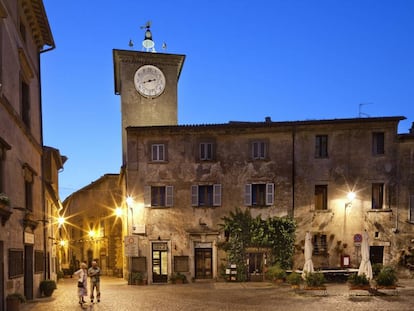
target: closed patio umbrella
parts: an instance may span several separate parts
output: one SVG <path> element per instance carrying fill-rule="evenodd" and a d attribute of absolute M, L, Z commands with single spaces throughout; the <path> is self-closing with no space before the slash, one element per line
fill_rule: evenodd
<path fill-rule="evenodd" d="M 302 277 L 305 278 L 305 272 L 314 272 L 314 268 L 312 260 L 312 251 L 313 253 L 312 238 L 310 232 L 307 232 L 305 238 L 304 254 L 305 260 L 305 264 L 304 264 Z"/>
<path fill-rule="evenodd" d="M 359 267 L 358 274 L 359 275 L 365 274 L 367 278 L 367 279 L 371 280 L 373 278 L 371 262 L 370 261 L 370 250 L 368 232 L 364 231 L 362 239 L 361 248 L 361 262 Z"/>

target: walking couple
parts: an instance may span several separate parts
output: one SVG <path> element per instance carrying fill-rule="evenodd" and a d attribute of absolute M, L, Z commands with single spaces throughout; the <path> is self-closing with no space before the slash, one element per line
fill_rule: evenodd
<path fill-rule="evenodd" d="M 90 289 L 91 291 L 90 295 L 91 303 L 95 302 L 94 301 L 94 291 L 96 291 L 97 302 L 100 302 L 100 269 L 98 266 L 97 261 L 92 261 L 92 265 L 88 270 L 85 262 L 81 263 L 80 268 L 73 274 L 78 277 L 77 288 L 78 286 L 78 293 L 79 303 L 81 306 L 86 302 L 83 298 L 87 296 L 87 277 L 89 276 L 91 280 L 91 285 Z"/>

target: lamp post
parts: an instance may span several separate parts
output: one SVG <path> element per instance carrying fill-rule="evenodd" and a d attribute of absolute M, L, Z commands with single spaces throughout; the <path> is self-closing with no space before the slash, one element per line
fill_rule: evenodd
<path fill-rule="evenodd" d="M 347 193 L 347 201 L 345 202 L 344 215 L 343 235 L 343 241 L 345 241 L 346 232 L 347 214 L 347 210 L 349 210 L 352 206 L 352 204 L 356 196 L 355 192 L 351 191 Z"/>

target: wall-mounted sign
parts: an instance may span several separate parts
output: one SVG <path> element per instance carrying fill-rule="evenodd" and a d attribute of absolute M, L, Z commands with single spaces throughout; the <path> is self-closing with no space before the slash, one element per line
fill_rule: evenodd
<path fill-rule="evenodd" d="M 357 246 L 361 244 L 362 240 L 362 235 L 360 234 L 355 234 L 354 237 L 354 244 Z"/>
<path fill-rule="evenodd" d="M 136 236 L 127 236 L 124 238 L 125 250 L 125 255 L 129 257 L 134 257 L 138 256 L 138 237 Z"/>
<path fill-rule="evenodd" d="M 212 248 L 212 243 L 210 242 L 195 242 L 195 248 Z"/>
<path fill-rule="evenodd" d="M 167 243 L 162 242 L 160 243 L 156 242 L 152 244 L 152 249 L 156 251 L 164 251 L 168 250 L 168 248 Z"/>
<path fill-rule="evenodd" d="M 24 243 L 27 244 L 34 244 L 34 234 L 29 232 L 24 232 Z"/>

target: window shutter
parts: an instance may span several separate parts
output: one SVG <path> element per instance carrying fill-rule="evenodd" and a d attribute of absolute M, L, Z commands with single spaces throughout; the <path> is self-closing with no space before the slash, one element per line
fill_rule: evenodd
<path fill-rule="evenodd" d="M 214 184 L 213 187 L 213 206 L 221 206 L 221 184 Z"/>
<path fill-rule="evenodd" d="M 266 205 L 273 205 L 274 203 L 274 185 L 273 183 L 269 183 L 267 184 L 266 185 Z"/>
<path fill-rule="evenodd" d="M 261 143 L 261 151 L 260 158 L 265 159 L 266 157 L 267 151 L 267 147 L 265 142 L 261 142 L 260 145 Z"/>
<path fill-rule="evenodd" d="M 151 161 L 155 161 L 158 160 L 157 147 L 157 145 L 153 144 L 155 145 L 151 145 Z"/>
<path fill-rule="evenodd" d="M 151 186 L 145 186 L 144 189 L 144 206 L 146 207 L 150 207 L 151 205 Z"/>
<path fill-rule="evenodd" d="M 166 206 L 170 207 L 173 206 L 173 186 L 166 186 L 165 188 L 166 194 L 165 192 L 166 198 Z"/>
<path fill-rule="evenodd" d="M 410 195 L 409 210 L 410 208 L 409 213 L 409 220 L 410 222 L 414 222 L 414 195 Z"/>
<path fill-rule="evenodd" d="M 245 205 L 247 206 L 251 206 L 252 204 L 252 192 L 251 194 L 252 189 L 252 185 L 250 184 L 246 184 L 245 187 Z"/>
<path fill-rule="evenodd" d="M 191 188 L 191 202 L 192 206 L 198 206 L 198 185 L 192 185 Z"/>

